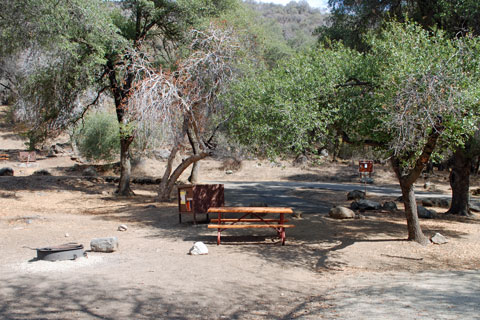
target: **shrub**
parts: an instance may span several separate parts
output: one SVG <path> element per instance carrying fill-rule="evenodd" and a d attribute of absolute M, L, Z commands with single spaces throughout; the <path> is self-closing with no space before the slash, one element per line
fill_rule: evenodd
<path fill-rule="evenodd" d="M 114 160 L 119 154 L 120 149 L 119 138 L 119 129 L 118 122 L 115 115 L 107 112 L 95 112 L 87 115 L 84 120 L 83 124 L 78 125 L 74 132 L 74 140 L 81 155 L 91 161 L 97 161 L 101 160 L 110 161 Z"/>

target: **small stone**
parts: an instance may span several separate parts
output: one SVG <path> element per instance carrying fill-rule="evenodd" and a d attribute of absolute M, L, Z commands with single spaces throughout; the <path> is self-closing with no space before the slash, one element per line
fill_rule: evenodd
<path fill-rule="evenodd" d="M 106 238 L 95 238 L 91 240 L 90 246 L 92 251 L 97 252 L 113 252 L 117 250 L 118 248 L 118 241 L 117 237 L 108 237 Z"/>
<path fill-rule="evenodd" d="M 158 208 L 156 206 L 151 204 L 152 205 L 148 205 L 143 208 L 149 209 L 151 209 Z"/>
<path fill-rule="evenodd" d="M 354 200 L 365 199 L 365 192 L 363 191 L 358 190 L 354 190 L 349 192 L 348 192 L 347 196 L 347 200 Z"/>
<path fill-rule="evenodd" d="M 436 185 L 435 185 L 430 182 L 426 182 L 423 187 L 425 190 L 430 191 L 437 191 L 437 189 Z"/>
<path fill-rule="evenodd" d="M 70 237 L 69 233 L 65 233 L 64 237 L 65 236 L 66 237 Z"/>
<path fill-rule="evenodd" d="M 448 243 L 448 240 L 444 236 L 439 233 L 436 233 L 435 235 L 430 238 L 431 242 L 435 244 L 443 244 Z"/>
<path fill-rule="evenodd" d="M 8 167 L 5 167 L 0 169 L 0 176 L 14 176 L 14 170 L 12 168 Z"/>
<path fill-rule="evenodd" d="M 190 249 L 189 254 L 192 255 L 207 255 L 208 253 L 208 249 L 204 243 L 202 242 L 195 242 L 193 247 Z"/>
<path fill-rule="evenodd" d="M 225 173 L 229 175 L 234 173 L 233 172 L 232 170 L 231 170 L 226 170 Z"/>
<path fill-rule="evenodd" d="M 334 207 L 330 209 L 329 214 L 330 217 L 337 219 L 354 219 L 355 217 L 355 213 L 351 210 L 345 207 L 339 206 L 338 207 Z"/>
<path fill-rule="evenodd" d="M 302 213 L 300 212 L 294 212 L 293 215 L 294 218 L 298 219 L 302 219 Z"/>
<path fill-rule="evenodd" d="M 124 224 L 123 224 L 118 227 L 118 231 L 127 231 L 128 229 L 128 227 Z"/>

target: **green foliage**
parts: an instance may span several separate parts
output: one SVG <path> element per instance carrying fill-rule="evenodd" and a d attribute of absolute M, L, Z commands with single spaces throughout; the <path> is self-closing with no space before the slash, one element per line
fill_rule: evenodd
<path fill-rule="evenodd" d="M 450 40 L 442 31 L 432 35 L 416 24 L 389 23 L 380 35 L 371 34 L 366 40 L 371 49 L 369 53 L 364 55 L 363 62 L 357 66 L 357 76 L 370 84 L 370 88 L 346 87 L 339 94 L 346 100 L 343 127 L 352 136 L 357 136 L 359 140 L 371 140 L 388 156 L 394 156 L 402 160 L 405 166 L 413 165 L 423 149 L 430 134 L 436 130 L 440 130 L 443 146 L 455 147 L 462 144 L 467 136 L 471 135 L 476 128 L 480 103 L 478 58 L 479 52 L 478 39 L 468 39 Z"/>
<path fill-rule="evenodd" d="M 235 84 L 231 90 L 229 104 L 231 108 L 232 117 L 228 124 L 230 134 L 237 140 L 251 147 L 255 152 L 273 156 L 280 154 L 297 153 L 307 150 L 312 150 L 314 145 L 318 143 L 324 144 L 334 131 L 333 125 L 338 119 L 340 111 L 336 103 L 335 86 L 345 81 L 346 69 L 350 68 L 360 56 L 354 52 L 339 45 L 333 50 L 319 48 L 297 55 L 285 61 L 277 68 L 262 73 L 253 78 L 244 79 Z"/>
<path fill-rule="evenodd" d="M 279 61 L 293 54 L 293 50 L 282 36 L 282 32 L 278 24 L 274 23 L 262 18 L 258 13 L 246 5 L 238 5 L 235 9 L 224 13 L 219 18 L 234 28 L 237 35 L 242 41 L 243 50 L 248 52 L 248 58 L 244 58 L 243 68 L 255 68 L 272 67 L 276 66 Z"/>
<path fill-rule="evenodd" d="M 311 8 L 306 0 L 297 2 L 293 1 L 284 6 L 271 3 L 258 3 L 247 0 L 246 4 L 258 12 L 267 22 L 278 30 L 278 35 L 282 37 L 290 47 L 296 50 L 308 48 L 315 43 L 315 37 L 313 34 L 315 28 L 325 23 L 327 15 L 323 13 L 318 9 Z"/>
<path fill-rule="evenodd" d="M 119 138 L 119 125 L 115 115 L 107 112 L 92 112 L 86 116 L 83 123 L 78 125 L 74 132 L 73 138 L 82 156 L 91 161 L 101 161 L 99 160 L 109 161 L 114 160 L 119 154 L 120 149 Z"/>
<path fill-rule="evenodd" d="M 316 32 L 321 43 L 327 39 L 334 40 L 341 40 L 348 46 L 364 51 L 368 46 L 363 35 L 373 30 L 381 30 L 385 22 L 393 20 L 400 22 L 404 22 L 408 20 L 416 22 L 424 28 L 431 31 L 442 29 L 452 38 L 461 35 L 465 35 L 469 32 L 480 36 L 480 2 L 476 0 L 441 0 L 433 1 L 415 0 L 411 1 L 393 0 L 367 0 L 363 1 L 341 0 L 328 0 L 331 11 L 328 25 L 318 27 Z"/>
<path fill-rule="evenodd" d="M 80 105 L 87 89 L 96 84 L 101 67 L 105 62 L 105 55 L 108 50 L 122 44 L 122 40 L 117 37 L 117 30 L 109 20 L 109 11 L 102 1 L 96 0 L 58 2 L 49 0 L 35 1 L 19 0 L 6 7 L 6 15 L 10 12 L 12 16 L 0 22 L 2 29 L 0 36 L 0 65 L 6 66 L 6 63 L 16 60 L 8 57 L 15 57 L 19 64 L 13 77 L 18 81 L 12 84 L 17 94 L 15 107 L 17 118 L 24 122 L 28 131 L 29 147 L 33 148 L 50 136 L 54 136 L 64 130 L 82 110 Z M 9 11 L 15 9 L 15 13 Z"/>

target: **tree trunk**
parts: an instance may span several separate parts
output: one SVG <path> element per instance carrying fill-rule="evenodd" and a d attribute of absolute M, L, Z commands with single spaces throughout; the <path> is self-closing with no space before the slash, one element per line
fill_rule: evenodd
<path fill-rule="evenodd" d="M 158 193 L 160 201 L 168 201 L 170 198 L 170 193 L 168 192 L 167 194 L 167 189 L 170 175 L 171 175 L 173 164 L 173 162 L 179 149 L 176 145 L 172 150 L 167 161 L 167 165 L 163 176 L 161 182 L 159 186 Z"/>
<path fill-rule="evenodd" d="M 133 139 L 131 138 L 121 138 L 120 142 L 121 146 L 120 161 L 120 168 L 121 170 L 119 184 L 117 190 L 117 194 L 122 195 L 128 196 L 134 194 L 130 187 L 131 164 L 130 162 L 129 147 Z"/>
<path fill-rule="evenodd" d="M 182 161 L 182 162 L 167 179 L 162 179 L 161 188 L 159 188 L 159 195 L 160 201 L 169 201 L 171 193 L 175 185 L 175 183 L 183 172 L 192 164 L 205 158 L 211 154 L 206 152 L 202 152 L 197 155 L 193 155 Z"/>
<path fill-rule="evenodd" d="M 402 191 L 402 195 L 405 208 L 405 213 L 407 221 L 408 235 L 408 240 L 414 241 L 424 245 L 428 244 L 429 242 L 428 238 L 424 235 L 421 229 L 418 216 L 417 207 L 414 190 L 412 183 L 409 183 L 403 179 L 399 179 L 400 185 Z"/>
<path fill-rule="evenodd" d="M 198 155 L 200 152 L 200 147 L 198 142 L 196 139 L 195 135 L 190 128 L 189 129 L 188 127 L 187 132 L 188 139 L 192 148 L 193 154 L 194 155 Z M 197 161 L 193 163 L 191 173 L 188 179 L 189 182 L 193 184 L 198 182 L 199 180 L 199 175 L 200 163 L 201 162 Z"/>
<path fill-rule="evenodd" d="M 400 165 L 400 160 L 392 156 L 391 163 L 393 168 L 399 181 L 402 192 L 402 196 L 404 204 L 407 222 L 408 236 L 408 240 L 414 241 L 424 245 L 428 244 L 429 242 L 428 238 L 422 232 L 419 222 L 417 207 L 413 185 L 423 169 L 424 168 L 418 165 L 408 174 L 404 174 Z M 424 159 L 424 163 L 428 162 L 428 158 L 426 162 Z"/>
<path fill-rule="evenodd" d="M 457 150 L 454 154 L 453 159 L 453 166 L 450 173 L 450 185 L 452 189 L 452 199 L 450 209 L 445 213 L 466 216 L 470 214 L 469 205 L 470 196 L 469 195 L 469 186 L 470 172 L 472 159 L 468 156 L 466 150 L 462 149 Z"/>

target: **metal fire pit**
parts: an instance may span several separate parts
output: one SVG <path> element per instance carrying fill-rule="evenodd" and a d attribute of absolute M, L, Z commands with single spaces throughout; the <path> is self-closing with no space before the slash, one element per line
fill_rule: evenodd
<path fill-rule="evenodd" d="M 75 243 L 68 243 L 57 246 L 41 248 L 37 248 L 37 260 L 57 261 L 60 260 L 74 260 L 85 255 L 85 253 L 83 250 L 83 245 Z"/>

